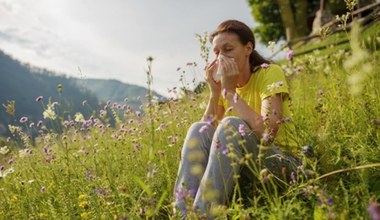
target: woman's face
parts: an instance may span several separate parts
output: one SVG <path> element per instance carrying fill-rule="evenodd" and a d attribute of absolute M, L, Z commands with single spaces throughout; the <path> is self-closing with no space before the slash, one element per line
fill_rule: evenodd
<path fill-rule="evenodd" d="M 249 68 L 249 57 L 252 52 L 252 44 L 250 41 L 246 46 L 241 43 L 237 34 L 228 32 L 223 32 L 216 35 L 213 40 L 213 50 L 217 58 L 220 54 L 224 54 L 222 55 L 227 57 L 234 58 L 236 63 L 237 63 L 239 70 L 240 71 L 244 70 L 247 64 Z"/>

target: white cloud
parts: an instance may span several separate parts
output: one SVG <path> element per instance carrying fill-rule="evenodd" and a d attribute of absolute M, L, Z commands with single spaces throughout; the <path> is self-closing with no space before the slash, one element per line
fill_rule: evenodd
<path fill-rule="evenodd" d="M 22 0 L 0 0 L 0 48 L 23 61 L 70 75 L 79 76 L 78 66 L 82 70 L 82 74 L 88 78 L 111 78 L 120 80 L 124 82 L 145 86 L 146 78 L 145 70 L 147 57 L 152 55 L 155 59 L 153 62 L 154 88 L 165 95 L 167 87 L 179 86 L 177 67 L 185 66 L 187 62 L 196 62 L 200 65 L 197 73 L 201 79 L 203 65 L 198 44 L 195 38 L 196 33 L 210 32 L 222 21 L 228 19 L 238 19 L 253 27 L 254 25 L 246 0 L 212 0 L 208 1 L 162 0 L 151 1 L 145 0 Z"/>

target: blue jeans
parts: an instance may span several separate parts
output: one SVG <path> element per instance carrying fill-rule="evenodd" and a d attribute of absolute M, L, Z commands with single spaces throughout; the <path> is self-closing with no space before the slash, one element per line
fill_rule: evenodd
<path fill-rule="evenodd" d="M 209 220 L 213 218 L 210 212 L 212 206 L 225 205 L 229 198 L 237 179 L 235 177 L 242 175 L 248 176 L 248 179 L 254 180 L 254 174 L 246 169 L 239 163 L 244 156 L 248 154 L 252 155 L 251 161 L 256 161 L 259 152 L 258 145 L 258 140 L 245 121 L 236 117 L 225 117 L 215 129 L 206 122 L 196 122 L 189 129 L 182 148 L 181 159 L 177 178 L 174 189 L 175 197 L 175 204 L 182 213 L 184 218 L 186 215 L 186 198 L 190 196 L 194 199 L 193 208 L 203 214 L 207 215 Z M 285 165 L 287 169 L 294 169 L 298 163 L 297 159 L 290 155 L 286 155 L 280 151 L 278 147 L 272 146 L 270 150 L 265 154 L 264 165 L 276 175 L 280 175 L 281 171 Z"/>

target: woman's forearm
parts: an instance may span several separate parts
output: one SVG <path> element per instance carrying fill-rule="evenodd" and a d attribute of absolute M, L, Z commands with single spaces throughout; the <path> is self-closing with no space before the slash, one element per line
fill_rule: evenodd
<path fill-rule="evenodd" d="M 215 119 L 217 116 L 217 109 L 218 105 L 219 97 L 210 95 L 209 100 L 205 111 L 203 115 L 202 120 L 203 121 L 209 122 L 211 118 L 212 119 Z M 214 121 L 216 120 L 211 120 Z"/>

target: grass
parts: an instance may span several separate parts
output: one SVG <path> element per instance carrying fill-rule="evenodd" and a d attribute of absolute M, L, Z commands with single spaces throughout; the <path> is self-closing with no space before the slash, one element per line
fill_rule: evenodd
<path fill-rule="evenodd" d="M 20 123 L 10 140 L 1 142 L 3 147 L 0 156 L 1 173 L 0 184 L 0 219 L 176 219 L 180 216 L 172 208 L 173 186 L 179 162 L 182 142 L 191 123 L 199 120 L 205 106 L 208 93 L 192 94 L 178 100 L 171 99 L 165 104 L 152 103 L 140 110 L 148 113 L 143 116 L 138 112 L 119 108 L 111 103 L 106 109 L 106 115 L 96 110 L 84 125 L 80 117 L 64 129 L 63 133 L 58 133 L 53 129 L 35 126 L 29 127 L 30 122 Z M 357 42 L 354 31 L 350 38 L 353 50 L 327 55 L 320 52 L 294 58 L 292 63 L 282 62 L 291 86 L 293 116 L 301 146 L 310 146 L 314 152 L 313 157 L 300 154 L 305 164 L 300 168 L 296 179 L 283 190 L 261 182 L 254 193 L 243 201 L 238 198 L 232 201 L 230 206 L 219 210 L 222 219 L 249 219 L 369 219 L 368 206 L 380 201 L 380 157 L 380 90 L 378 86 L 380 82 L 380 53 L 377 46 L 373 51 L 364 50 L 365 44 Z M 40 131 L 34 145 L 27 135 L 34 131 Z M 368 45 L 378 45 L 379 39 L 374 35 Z M 117 118 L 115 127 L 108 126 L 110 117 Z M 63 123 L 58 116 L 54 123 Z M 376 29 L 370 33 L 379 33 Z"/>

